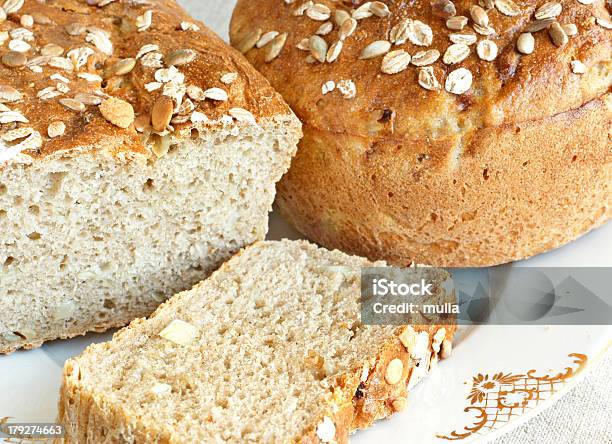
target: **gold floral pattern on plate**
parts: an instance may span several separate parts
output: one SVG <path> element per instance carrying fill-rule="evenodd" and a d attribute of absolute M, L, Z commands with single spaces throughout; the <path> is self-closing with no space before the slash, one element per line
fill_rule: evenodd
<path fill-rule="evenodd" d="M 466 399 L 469 403 L 464 412 L 474 412 L 476 416 L 472 424 L 464 427 L 460 432 L 456 430 L 444 435 L 437 435 L 438 438 L 449 440 L 461 440 L 476 434 L 484 435 L 505 425 L 548 399 L 559 391 L 585 367 L 588 359 L 584 354 L 573 353 L 568 356 L 573 359 L 572 363 L 558 374 L 538 376 L 535 369 L 522 374 L 508 373 L 501 372 L 493 374 L 484 374 L 480 373 L 473 377 L 471 390 Z"/>

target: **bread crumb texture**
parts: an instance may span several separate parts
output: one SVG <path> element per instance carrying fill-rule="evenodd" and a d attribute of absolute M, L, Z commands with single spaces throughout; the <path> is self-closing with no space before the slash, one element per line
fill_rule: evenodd
<path fill-rule="evenodd" d="M 152 312 L 165 298 L 196 283 L 242 247 L 265 237 L 268 213 L 275 195 L 275 184 L 286 171 L 301 133 L 299 121 L 258 72 L 239 54 L 202 25 L 194 21 L 173 1 L 58 1 L 10 0 L 0 3 L 0 227 L 0 353 L 37 346 L 45 340 L 104 330 Z"/>
<path fill-rule="evenodd" d="M 450 344 L 455 328 L 451 325 L 414 328 L 399 326 L 366 326 L 359 323 L 360 267 L 372 265 L 363 259 L 321 249 L 305 242 L 261 242 L 241 252 L 205 281 L 189 291 L 178 294 L 163 305 L 147 320 L 137 320 L 114 336 L 112 342 L 90 346 L 81 356 L 66 363 L 61 394 L 59 419 L 67 428 L 67 442 L 96 442 L 103 438 L 115 442 L 169 442 L 348 443 L 348 434 L 405 407 L 407 392 L 437 364 L 443 343 Z"/>

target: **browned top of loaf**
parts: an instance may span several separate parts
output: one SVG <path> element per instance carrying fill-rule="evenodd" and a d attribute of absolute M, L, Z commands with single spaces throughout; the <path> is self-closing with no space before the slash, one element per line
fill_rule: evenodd
<path fill-rule="evenodd" d="M 0 0 L 8 16 L 4 21 L 0 10 L 0 40 L 5 40 L 0 49 L 0 104 L 3 122 L 14 120 L 8 109 L 20 112 L 28 122 L 10 122 L 2 124 L 0 133 L 5 144 L 0 146 L 0 165 L 6 148 L 22 142 L 26 148 L 21 152 L 37 159 L 62 150 L 113 140 L 119 152 L 146 152 L 134 124 L 123 128 L 107 121 L 96 104 L 86 104 L 82 110 L 74 110 L 61 103 L 65 99 L 82 99 L 81 93 L 96 95 L 103 99 L 109 96 L 124 100 L 134 108 L 136 116 L 149 114 L 165 88 L 167 95 L 174 95 L 174 106 L 178 107 L 177 96 L 185 106 L 180 114 L 175 112 L 173 123 L 161 133 L 193 127 L 190 117 L 194 108 L 212 121 L 228 121 L 230 113 L 245 121 L 251 116 L 229 111 L 235 108 L 247 109 L 256 119 L 280 115 L 290 115 L 290 110 L 271 88 L 266 80 L 249 65 L 239 53 L 228 46 L 202 24 L 194 20 L 172 0 L 80 0 L 49 0 L 45 2 L 34 0 Z M 184 76 L 184 81 L 175 80 L 150 93 L 144 86 L 156 80 L 156 73 L 168 67 L 168 55 L 177 50 L 195 51 L 195 59 L 183 65 L 179 60 L 176 67 Z M 227 92 L 228 100 L 192 100 L 193 110 L 187 99 L 191 96 L 184 91 L 189 85 L 203 89 L 220 88 Z M 136 58 L 144 45 L 158 45 L 137 60 L 133 69 L 125 74 L 117 76 L 113 68 L 121 59 Z M 24 66 L 10 66 L 17 58 L 15 54 L 7 55 L 12 47 L 20 51 L 25 45 L 21 40 L 32 47 L 23 52 L 29 62 Z M 64 135 L 48 138 L 48 126 L 53 121 L 63 122 L 66 128 Z M 17 136 L 9 131 L 16 129 L 28 133 L 29 127 L 36 137 L 11 139 Z M 229 84 L 232 76 L 221 78 L 226 73 L 237 73 L 236 79 Z M 89 74 L 99 75 L 103 80 L 84 79 Z M 77 60 L 79 50 L 85 55 L 81 65 Z M 152 11 L 151 22 L 148 27 L 147 11 Z M 69 107 L 81 106 L 68 100 Z M 129 111 L 127 120 L 120 125 L 130 124 Z M 14 88 L 20 95 L 16 101 Z M 45 88 L 50 97 L 43 97 Z"/>
<path fill-rule="evenodd" d="M 469 57 L 452 66 L 443 62 L 443 55 L 451 44 L 449 33 L 474 34 L 480 41 L 488 38 L 476 32 L 470 10 L 478 1 L 454 0 L 456 14 L 470 19 L 462 31 L 453 31 L 446 27 L 446 19 L 435 14 L 430 0 L 366 2 L 387 5 L 390 14 L 359 19 L 355 32 L 344 40 L 342 51 L 336 61 L 323 63 L 308 61 L 309 50 L 296 48 L 301 40 L 312 36 L 326 20 L 326 5 L 331 11 L 332 31 L 321 36 L 330 47 L 339 39 L 339 27 L 335 21 L 336 10 L 351 12 L 367 7 L 364 1 L 313 0 L 313 11 L 300 14 L 303 1 L 263 0 L 259 1 L 239 0 L 231 26 L 231 43 L 238 48 L 248 33 L 259 28 L 262 32 L 275 31 L 288 34 L 284 49 L 270 62 L 265 61 L 266 47 L 247 50 L 247 57 L 271 82 L 306 123 L 321 129 L 367 136 L 376 134 L 394 137 L 406 136 L 411 138 L 436 137 L 481 127 L 539 119 L 577 108 L 609 91 L 612 78 L 610 15 L 603 0 L 586 5 L 576 0 L 559 0 L 560 14 L 553 19 L 560 24 L 575 24 L 578 32 L 560 46 L 554 44 L 547 28 L 533 33 L 536 48 L 530 56 L 518 53 L 517 38 L 535 18 L 535 11 L 546 3 L 542 0 L 481 0 L 494 33 L 489 38 L 498 46 L 498 56 L 492 61 L 482 60 L 477 53 L 476 44 L 469 45 Z M 442 88 L 431 91 L 418 85 L 418 67 L 411 65 L 395 75 L 381 72 L 383 56 L 365 60 L 358 59 L 365 47 L 374 41 L 390 40 L 395 26 L 406 19 L 419 20 L 431 28 L 433 39 L 429 46 L 418 46 L 409 41 L 392 47 L 391 51 L 401 49 L 413 56 L 419 51 L 433 49 L 440 51 L 440 58 L 431 66 Z M 466 68 L 473 74 L 473 84 L 467 92 L 457 95 L 444 90 L 448 73 L 458 68 Z M 356 84 L 356 96 L 349 100 L 337 89 L 324 95 L 321 86 L 330 81 L 351 80 Z M 574 73 L 571 65 L 575 59 L 586 65 L 586 74 Z M 518 8 L 518 15 L 507 16 L 509 5 Z M 439 5 L 443 0 L 432 0 Z"/>

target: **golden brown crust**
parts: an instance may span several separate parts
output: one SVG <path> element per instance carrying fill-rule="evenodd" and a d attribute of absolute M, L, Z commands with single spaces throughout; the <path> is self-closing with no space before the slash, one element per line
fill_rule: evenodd
<path fill-rule="evenodd" d="M 103 6 L 91 6 L 78 0 L 59 0 L 48 2 L 26 0 L 24 5 L 0 24 L 0 30 L 9 32 L 7 43 L 26 28 L 20 22 L 24 16 L 33 16 L 34 25 L 26 29 L 33 34 L 25 38 L 32 48 L 25 53 L 29 64 L 40 64 L 35 73 L 30 66 L 12 67 L 0 62 L 1 85 L 17 89 L 23 97 L 17 102 L 3 101 L 11 110 L 20 112 L 30 121 L 17 126 L 32 128 L 44 138 L 39 148 L 26 149 L 21 153 L 37 159 L 77 147 L 95 146 L 102 140 L 112 140 L 116 151 L 147 153 L 133 125 L 123 129 L 112 124 L 103 117 L 96 105 L 87 105 L 83 111 L 74 111 L 61 104 L 59 99 L 78 98 L 79 93 L 96 94 L 103 98 L 107 95 L 125 100 L 133 107 L 137 115 L 150 113 L 156 100 L 162 95 L 163 87 L 148 93 L 145 85 L 156 81 L 155 73 L 168 65 L 149 63 L 145 67 L 140 56 L 131 71 L 122 75 L 113 75 L 113 68 L 120 59 L 136 58 L 143 45 L 156 44 L 159 48 L 147 54 L 159 53 L 166 64 L 171 53 L 178 50 L 195 51 L 195 60 L 176 67 L 185 77 L 184 83 L 177 82 L 178 87 L 183 89 L 183 104 L 188 97 L 183 88 L 194 85 L 202 89 L 221 88 L 227 92 L 228 100 L 194 100 L 195 110 L 202 113 L 212 122 L 217 122 L 233 108 L 245 108 L 258 120 L 292 113 L 268 84 L 244 59 L 238 52 L 230 48 L 202 24 L 195 21 L 173 0 L 159 0 L 144 2 L 114 0 Z M 69 90 L 45 101 L 38 97 L 41 90 L 64 83 L 56 77 L 51 79 L 52 74 L 61 75 L 66 79 Z M 42 48 L 50 43 L 63 48 L 61 57 L 54 61 L 40 57 Z M 91 53 L 77 69 L 68 56 L 69 51 L 84 47 Z M 66 130 L 62 136 L 51 139 L 47 135 L 47 126 L 53 121 L 65 122 Z M 139 32 L 138 25 L 147 11 L 152 11 L 151 25 Z M 174 130 L 186 132 L 194 125 L 188 118 L 182 123 L 173 123 Z M 238 77 L 229 84 L 222 82 L 221 76 L 228 73 L 236 73 Z M 84 79 L 82 74 L 94 74 L 104 78 L 103 82 Z M 6 55 L 10 48 L 4 44 L 0 55 Z M 59 64 L 64 67 L 67 61 L 71 61 L 65 69 L 49 66 Z M 4 131 L 16 126 L 10 123 L 3 126 Z M 101 37 L 100 30 L 108 36 L 108 41 Z M 112 43 L 112 54 L 106 45 Z"/>
<path fill-rule="evenodd" d="M 418 328 L 400 327 L 397 331 L 398 337 L 386 344 L 381 344 L 381 351 L 375 359 L 350 373 L 339 376 L 332 390 L 328 415 L 335 428 L 334 443 L 345 444 L 349 442 L 349 435 L 358 430 L 370 427 L 375 421 L 386 418 L 403 409 L 412 386 L 417 381 L 410 381 L 414 373 L 421 371 L 423 376 L 433 370 L 443 355 L 441 344 L 445 341 L 451 342 L 457 328 L 453 325 L 444 325 Z M 407 328 L 417 333 L 424 332 L 429 335 L 425 359 L 419 359 L 413 354 L 415 349 L 406 347 L 398 338 Z M 391 384 L 384 378 L 389 363 L 397 359 L 403 363 L 402 377 L 396 384 Z M 300 444 L 312 444 L 326 442 L 321 440 L 316 428 L 307 433 L 299 440 Z M 434 338 L 439 331 L 443 334 L 435 340 Z M 320 419 L 319 424 L 323 423 L 325 416 Z M 423 371 L 422 366 L 428 366 Z"/>
<path fill-rule="evenodd" d="M 472 22 L 461 31 L 451 31 L 445 25 L 445 19 L 433 15 L 429 0 L 412 2 L 386 1 L 392 14 L 386 18 L 372 17 L 360 20 L 355 33 L 345 39 L 341 54 L 334 63 L 305 63 L 308 53 L 295 47 L 301 39 L 311 37 L 323 22 L 292 14 L 302 2 L 287 5 L 277 0 L 259 1 L 239 0 L 233 16 L 230 33 L 232 44 L 236 45 L 248 31 L 259 27 L 263 31 L 288 32 L 287 41 L 280 55 L 270 63 L 264 63 L 265 50 L 253 49 L 245 55 L 270 81 L 304 122 L 323 131 L 375 137 L 419 138 L 482 127 L 536 120 L 577 108 L 607 92 L 610 85 L 612 62 L 609 55 L 612 48 L 610 31 L 596 23 L 595 15 L 609 17 L 603 0 L 587 6 L 572 0 L 562 0 L 563 11 L 558 19 L 560 23 L 577 25 L 578 31 L 561 49 L 555 46 L 545 30 L 535 33 L 536 49 L 532 55 L 522 56 L 515 50 L 516 40 L 527 24 L 532 21 L 534 11 L 544 2 L 531 0 L 518 2 L 523 13 L 511 18 L 492 8 L 488 14 L 490 24 L 497 33 L 491 38 L 498 45 L 499 55 L 492 63 L 480 60 L 473 44 L 468 58 L 456 65 L 446 65 L 441 58 L 433 64 L 439 81 L 443 84 L 447 73 L 459 67 L 468 68 L 474 76 L 473 86 L 467 94 L 457 96 L 444 91 L 427 91 L 418 84 L 416 67 L 412 66 L 398 74 L 390 75 L 381 73 L 381 57 L 365 60 L 358 60 L 362 51 L 370 42 L 388 39 L 391 28 L 403 18 L 420 20 L 432 27 L 433 43 L 428 47 L 414 45 L 410 41 L 390 49 L 404 49 L 412 55 L 423 49 L 436 49 L 443 55 L 450 44 L 449 33 L 474 34 Z M 357 90 L 356 98 L 347 100 L 338 92 L 322 95 L 322 84 L 330 80 L 337 82 L 342 79 L 354 80 Z M 457 14 L 469 17 L 474 1 L 455 1 Z M 583 76 L 572 73 L 570 62 L 577 59 L 591 69 Z M 338 6 L 343 2 L 317 1 L 334 9 L 350 10 L 350 6 Z M 385 109 L 394 113 L 386 124 L 376 124 Z M 338 39 L 338 26 L 324 38 L 330 45 Z M 441 128 L 436 120 L 444 117 L 451 121 Z M 365 1 L 355 1 L 353 5 L 362 5 Z M 479 40 L 486 38 L 476 33 Z"/>
<path fill-rule="evenodd" d="M 534 33 L 536 50 L 530 55 L 519 54 L 515 43 L 544 1 L 515 1 L 523 13 L 509 18 L 494 7 L 487 12 L 499 52 L 494 61 L 480 61 L 475 45 L 470 45 L 470 56 L 455 66 L 442 62 L 451 33 L 475 34 L 480 42 L 486 37 L 474 32 L 472 17 L 462 31 L 447 30 L 444 19 L 433 15 L 429 1 L 406 2 L 386 1 L 391 16 L 359 19 L 356 31 L 346 39 L 338 60 L 332 63 L 305 63 L 308 52 L 295 48 L 301 39 L 313 35 L 322 22 L 292 14 L 302 2 L 285 6 L 273 0 L 256 3 L 239 0 L 232 20 L 231 37 L 235 45 L 249 28 L 259 27 L 264 31 L 288 32 L 287 44 L 277 58 L 266 64 L 262 49 L 249 50 L 246 57 L 268 78 L 304 122 L 304 137 L 290 170 L 279 185 L 277 203 L 284 215 L 308 238 L 328 247 L 405 266 L 413 261 L 440 266 L 485 266 L 525 258 L 562 245 L 612 218 L 612 154 L 610 150 L 612 62 L 612 34 L 596 18 L 610 19 L 605 2 L 599 0 L 588 6 L 572 0 L 559 1 L 563 9 L 557 19 L 561 24 L 575 24 L 578 32 L 557 48 L 546 29 Z M 430 25 L 434 36 L 430 47 L 417 46 L 408 42 L 390 49 L 404 49 L 413 56 L 418 50 L 437 49 L 442 57 L 432 65 L 442 88 L 432 92 L 418 84 L 418 67 L 412 66 L 394 75 L 381 73 L 382 56 L 359 61 L 360 52 L 371 42 L 389 38 L 391 28 L 407 17 Z M 459 67 L 470 69 L 474 82 L 466 94 L 454 95 L 443 89 L 448 72 Z M 323 95 L 323 83 L 349 79 L 356 83 L 356 97 L 347 100 L 337 89 Z M 475 2 L 456 1 L 457 14 L 468 17 Z M 350 11 L 351 4 L 320 0 L 325 5 Z M 571 61 L 583 61 L 586 73 L 574 73 Z M 330 44 L 339 37 L 336 24 L 332 32 L 322 37 Z"/>
<path fill-rule="evenodd" d="M 401 144 L 391 139 L 374 144 L 367 138 L 341 136 L 304 127 L 305 136 L 290 170 L 279 185 L 277 201 L 285 216 L 302 232 L 321 244 L 374 259 L 383 258 L 395 264 L 408 264 L 413 261 L 441 266 L 484 266 L 525 258 L 565 244 L 591 229 L 604 223 L 612 217 L 612 154 L 609 141 L 610 111 L 604 102 L 596 100 L 579 109 L 540 121 L 475 130 L 466 141 L 464 153 L 454 168 L 450 147 L 455 142 L 447 140 Z M 585 146 L 585 134 L 590 142 Z"/>

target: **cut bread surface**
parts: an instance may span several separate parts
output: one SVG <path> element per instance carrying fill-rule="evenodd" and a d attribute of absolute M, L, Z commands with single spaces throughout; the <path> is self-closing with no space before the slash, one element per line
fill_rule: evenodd
<path fill-rule="evenodd" d="M 197 139 L 176 139 L 166 155 L 154 161 L 143 156 L 121 161 L 109 154 L 97 152 L 71 157 L 56 157 L 28 165 L 0 169 L 0 221 L 5 228 L 0 234 L 0 351 L 5 352 L 21 347 L 35 346 L 48 339 L 78 335 L 89 331 L 124 325 L 136 317 L 148 315 L 166 298 L 195 284 L 242 247 L 264 238 L 267 231 L 267 219 L 275 193 L 274 185 L 287 168 L 297 140 L 292 119 L 259 125 L 215 129 L 200 133 Z"/>
<path fill-rule="evenodd" d="M 19 54 L 4 44 L 0 56 L 0 353 L 39 346 L 42 342 L 125 325 L 136 317 L 149 315 L 164 299 L 198 282 L 239 249 L 265 237 L 276 183 L 287 170 L 301 134 L 301 124 L 282 99 L 242 56 L 202 24 L 189 16 L 174 0 L 85 2 L 77 0 L 51 2 L 29 0 L 4 2 L 7 17 L 0 21 L 0 31 L 25 48 Z"/>
<path fill-rule="evenodd" d="M 305 242 L 260 242 L 237 255 L 206 280 L 189 291 L 178 294 L 160 307 L 148 320 L 138 319 L 115 335 L 111 342 L 90 346 L 81 357 L 67 361 L 61 395 L 59 419 L 67 428 L 67 442 L 94 442 L 102 438 L 115 442 L 346 442 L 350 432 L 401 409 L 405 403 L 408 385 L 413 385 L 434 366 L 443 350 L 448 352 L 454 328 L 433 326 L 414 329 L 410 327 L 361 325 L 359 321 L 360 267 L 373 265 L 363 259 L 321 249 Z"/>

